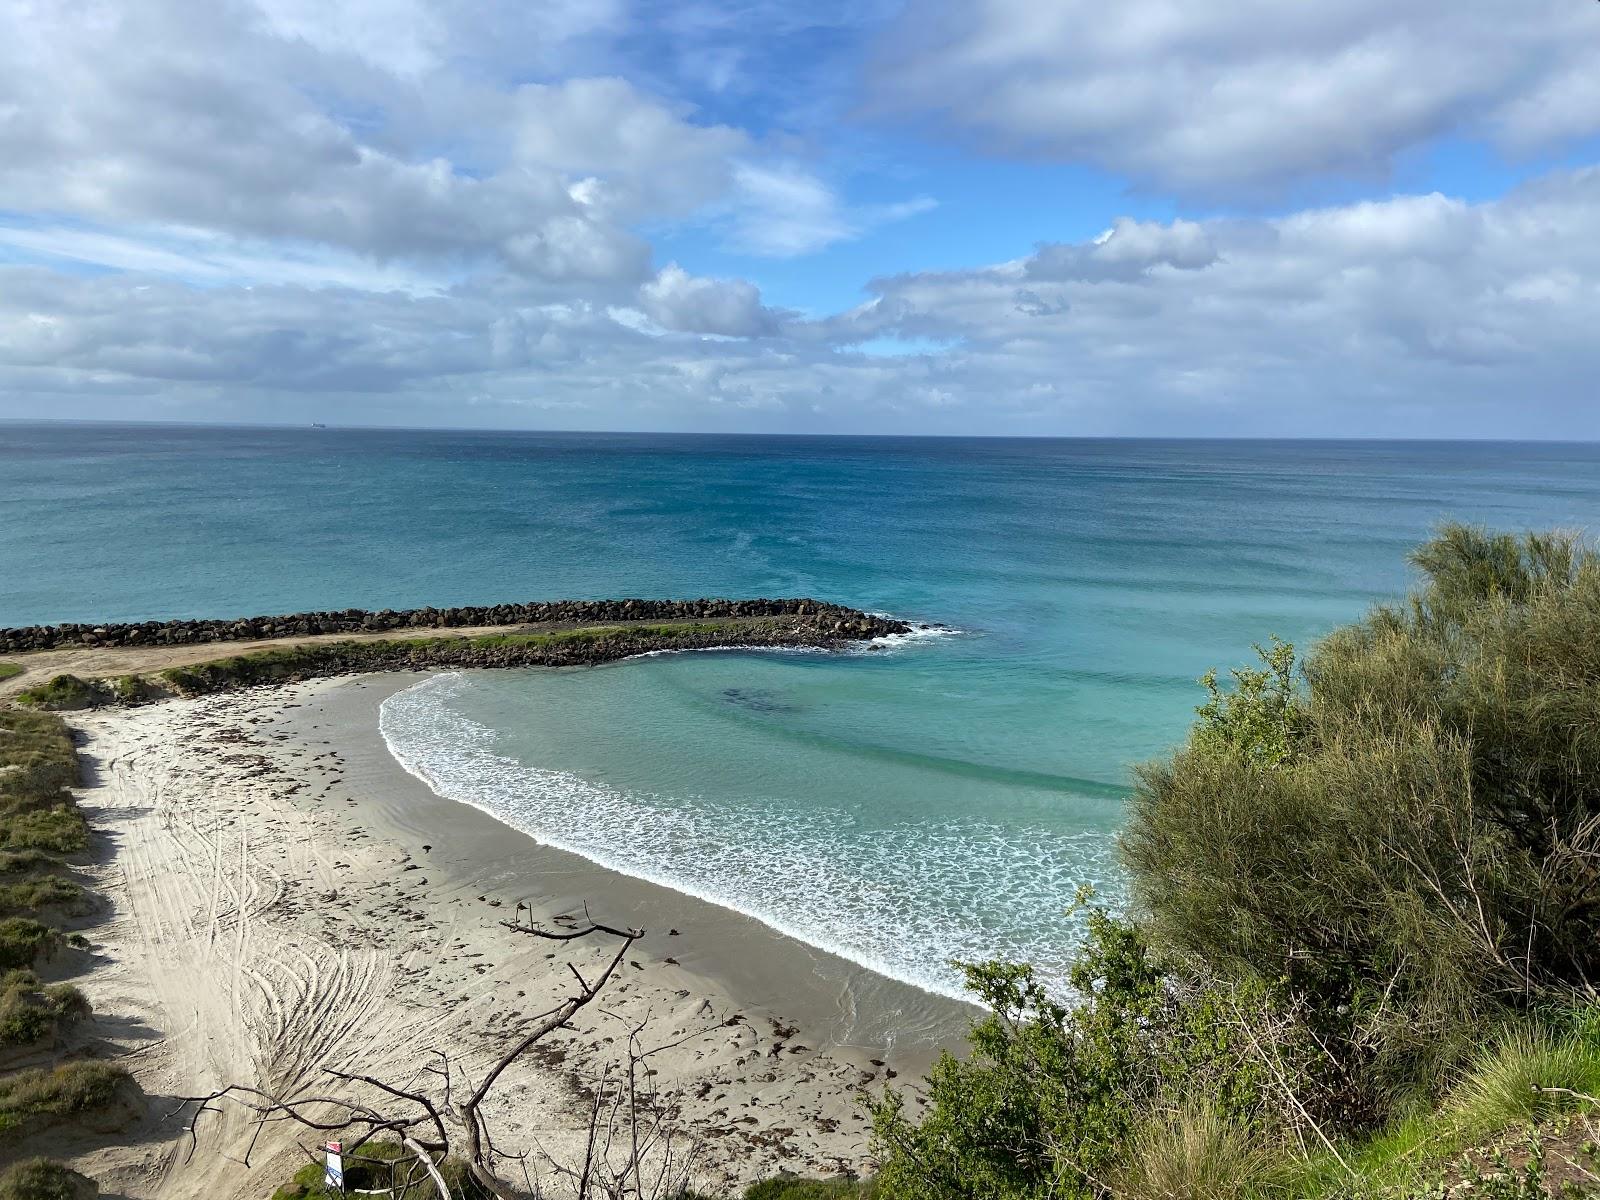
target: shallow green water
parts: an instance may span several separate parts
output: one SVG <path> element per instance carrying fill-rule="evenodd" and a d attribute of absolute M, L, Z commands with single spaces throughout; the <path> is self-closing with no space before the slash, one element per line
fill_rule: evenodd
<path fill-rule="evenodd" d="M 1161 753 L 1183 736 L 1206 667 L 1239 663 L 1272 632 L 1303 643 L 1405 586 L 1404 553 L 1444 517 L 1501 525 L 1600 527 L 1600 447 L 1544 445 L 675 437 L 0 425 L 0 624 L 625 595 L 809 595 L 958 628 L 963 632 L 854 655 L 700 654 L 652 658 L 588 671 L 443 676 L 390 700 L 383 719 L 394 752 L 446 794 L 487 809 L 535 836 L 747 912 L 809 940 L 933 989 L 952 989 L 951 956 L 1024 955 L 1059 970 L 1075 934 L 1063 911 L 1081 881 L 1118 896 L 1110 854 L 1129 763 Z"/>

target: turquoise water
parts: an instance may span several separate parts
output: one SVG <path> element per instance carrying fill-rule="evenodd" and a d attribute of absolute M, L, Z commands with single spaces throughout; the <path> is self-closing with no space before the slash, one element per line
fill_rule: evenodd
<path fill-rule="evenodd" d="M 814 595 L 961 631 L 845 655 L 728 653 L 662 656 L 591 670 L 442 675 L 388 701 L 382 719 L 396 756 L 442 791 L 589 857 L 743 910 L 814 943 L 938 991 L 954 987 L 950 956 L 1020 955 L 1058 970 L 1075 934 L 1063 911 L 1080 881 L 1118 895 L 1109 852 L 1130 763 L 1160 753 L 1182 737 L 1205 668 L 1241 662 L 1271 632 L 1303 642 L 1405 586 L 1404 552 L 1446 516 L 1504 526 L 1600 527 L 1600 447 L 1551 445 L 773 438 L 257 430 L 0 424 L 0 624 L 623 595 Z"/>

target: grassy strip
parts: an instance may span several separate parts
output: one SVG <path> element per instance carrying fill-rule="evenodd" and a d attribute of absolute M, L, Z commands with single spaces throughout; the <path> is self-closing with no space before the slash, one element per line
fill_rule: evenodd
<path fill-rule="evenodd" d="M 87 843 L 87 827 L 77 811 L 69 789 L 78 782 L 78 767 L 71 735 L 59 717 L 20 709 L 0 709 L 0 873 L 10 873 L 20 860 L 37 864 L 43 854 L 70 854 L 82 851 Z"/>
<path fill-rule="evenodd" d="M 36 849 L 24 850 L 0 850 L 0 878 L 7 878 L 59 865 L 57 858 Z"/>
<path fill-rule="evenodd" d="M 68 1117 L 108 1107 L 115 1101 L 118 1090 L 129 1078 L 128 1071 L 99 1061 L 82 1060 L 63 1064 L 52 1069 L 34 1069 L 21 1071 L 0 1078 L 0 1133 L 19 1128 L 39 1118 Z"/>
<path fill-rule="evenodd" d="M 296 679 L 370 671 L 418 669 L 443 666 L 483 666 L 487 667 L 582 665 L 614 660 L 659 649 L 696 648 L 782 638 L 783 623 L 745 620 L 592 627 L 532 633 L 333 642 L 263 650 L 159 672 L 159 679 L 183 695 L 200 695 L 238 687 Z"/>
<path fill-rule="evenodd" d="M 0 681 L 16 677 L 24 672 L 24 668 L 21 665 L 5 661 L 0 661 Z"/>

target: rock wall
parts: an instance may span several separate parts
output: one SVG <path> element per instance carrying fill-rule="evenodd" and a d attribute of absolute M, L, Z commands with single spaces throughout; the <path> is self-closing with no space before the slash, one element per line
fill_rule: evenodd
<path fill-rule="evenodd" d="M 812 618 L 819 627 L 842 637 L 858 638 L 906 631 L 910 627 L 841 606 L 808 599 L 764 599 L 626 600 L 566 601 L 464 607 L 369 611 L 353 609 L 224 620 L 181 620 L 91 625 L 85 624 L 0 628 L 0 652 L 16 652 L 74 646 L 159 646 L 301 637 L 322 634 L 352 634 L 399 629 L 428 629 L 545 624 L 587 624 L 633 620 L 684 620 L 747 617 L 798 616 Z"/>

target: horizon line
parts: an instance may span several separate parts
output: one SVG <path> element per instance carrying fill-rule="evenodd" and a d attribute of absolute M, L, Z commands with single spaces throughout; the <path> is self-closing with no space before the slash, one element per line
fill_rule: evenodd
<path fill-rule="evenodd" d="M 1506 437 L 1476 436 L 1440 437 L 1365 435 L 1251 434 L 1202 435 L 1088 434 L 893 433 L 643 429 L 624 430 L 432 425 L 379 425 L 285 422 L 110 418 L 0 417 L 0 425 L 100 426 L 318 432 L 379 432 L 575 436 L 808 439 L 987 441 L 1265 442 L 1380 443 L 1524 445 L 1597 445 L 1600 438 Z"/>

